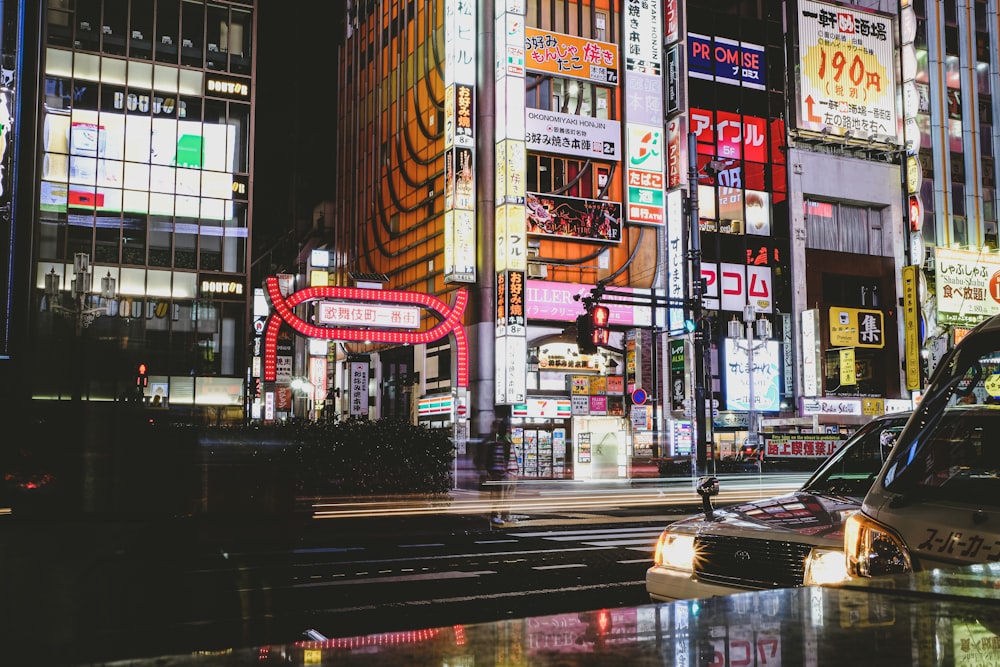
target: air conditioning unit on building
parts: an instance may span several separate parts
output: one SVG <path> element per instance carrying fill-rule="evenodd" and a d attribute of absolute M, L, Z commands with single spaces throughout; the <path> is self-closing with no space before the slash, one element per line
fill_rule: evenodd
<path fill-rule="evenodd" d="M 527 266 L 527 274 L 528 278 L 537 279 L 546 278 L 548 274 L 547 269 L 547 265 L 543 264 L 539 264 L 529 263 Z"/>

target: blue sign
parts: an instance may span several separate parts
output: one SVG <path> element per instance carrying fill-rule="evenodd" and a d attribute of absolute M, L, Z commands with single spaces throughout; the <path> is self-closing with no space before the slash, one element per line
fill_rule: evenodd
<path fill-rule="evenodd" d="M 636 405 L 642 405 L 647 401 L 648 396 L 645 390 L 641 388 L 637 388 L 631 393 L 632 402 Z"/>
<path fill-rule="evenodd" d="M 688 33 L 688 73 L 691 77 L 763 90 L 765 89 L 764 71 L 764 48 L 756 44 L 738 41 L 718 36 L 714 38 L 694 33 Z"/>

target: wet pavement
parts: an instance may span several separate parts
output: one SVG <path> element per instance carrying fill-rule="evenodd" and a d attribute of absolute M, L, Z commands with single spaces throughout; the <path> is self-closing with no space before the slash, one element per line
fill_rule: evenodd
<path fill-rule="evenodd" d="M 488 623 L 330 639 L 317 634 L 292 644 L 228 648 L 194 654 L 170 655 L 122 662 L 133 667 L 184 665 L 202 667 L 282 664 L 384 667 L 405 665 L 492 666 L 540 665 L 551 666 L 594 665 L 813 665 L 881 665 L 992 665 L 1000 663 L 1000 565 L 994 564 L 879 579 L 845 587 L 780 589 L 699 600 L 517 619 Z"/>

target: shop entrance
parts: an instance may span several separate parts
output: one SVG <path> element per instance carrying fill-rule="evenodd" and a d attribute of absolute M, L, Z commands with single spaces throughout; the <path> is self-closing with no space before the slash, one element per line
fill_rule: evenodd
<path fill-rule="evenodd" d="M 573 460 L 569 442 L 570 436 L 565 426 L 540 423 L 526 423 L 512 428 L 512 441 L 518 456 L 520 472 L 519 477 L 523 479 L 572 479 L 574 473 Z"/>
<path fill-rule="evenodd" d="M 619 479 L 627 477 L 627 433 L 624 420 L 620 417 L 602 416 L 574 418 L 576 465 L 575 479 L 589 479 L 593 480 L 612 479 Z"/>

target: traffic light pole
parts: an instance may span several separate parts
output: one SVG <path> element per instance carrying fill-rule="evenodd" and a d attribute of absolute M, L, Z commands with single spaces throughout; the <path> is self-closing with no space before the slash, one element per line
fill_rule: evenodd
<path fill-rule="evenodd" d="M 688 255 L 690 270 L 689 278 L 691 319 L 694 323 L 693 342 L 694 364 L 694 417 L 695 429 L 694 440 L 698 475 L 715 473 L 714 451 L 710 470 L 708 466 L 707 443 L 705 370 L 705 345 L 706 341 L 702 299 L 703 293 L 703 281 L 701 275 L 701 252 L 698 197 L 698 167 L 696 135 L 691 131 L 688 136 L 689 176 L 689 191 L 687 211 L 689 216 L 689 232 Z"/>

